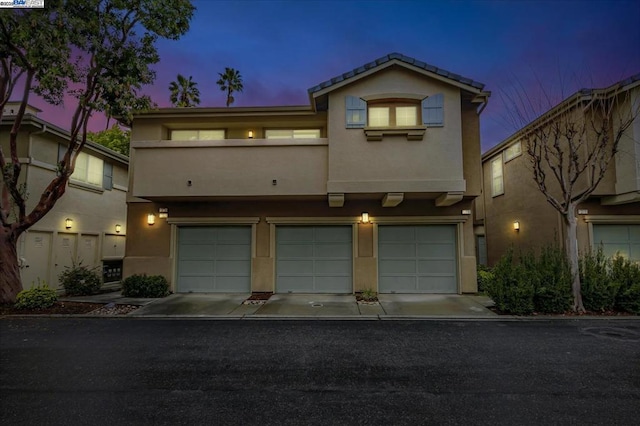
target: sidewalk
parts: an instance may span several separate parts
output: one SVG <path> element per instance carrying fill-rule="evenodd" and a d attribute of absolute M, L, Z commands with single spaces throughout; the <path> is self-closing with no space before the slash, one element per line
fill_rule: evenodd
<path fill-rule="evenodd" d="M 161 318 L 168 317 L 191 318 L 262 319 L 268 318 L 295 319 L 315 318 L 320 319 L 368 319 L 421 318 L 425 317 L 470 319 L 475 318 L 494 318 L 499 317 L 487 307 L 493 304 L 489 297 L 472 295 L 418 295 L 385 294 L 379 295 L 379 303 L 367 303 L 357 302 L 354 295 L 314 294 L 274 294 L 267 302 L 247 301 L 249 294 L 218 294 L 210 293 L 188 294 L 174 294 L 162 299 L 125 298 L 118 292 L 93 296 L 66 298 L 65 300 L 100 303 L 132 304 L 142 306 L 127 316 L 134 317 L 146 317 Z"/>

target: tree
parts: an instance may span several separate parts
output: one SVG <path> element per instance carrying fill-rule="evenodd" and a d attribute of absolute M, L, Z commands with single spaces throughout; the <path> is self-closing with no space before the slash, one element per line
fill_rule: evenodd
<path fill-rule="evenodd" d="M 228 107 L 233 104 L 235 100 L 233 96 L 233 92 L 243 92 L 243 84 L 242 77 L 240 74 L 240 72 L 232 68 L 225 67 L 225 73 L 219 73 L 220 78 L 217 82 L 217 84 L 220 88 L 221 91 L 226 91 L 227 95 L 226 106 Z"/>
<path fill-rule="evenodd" d="M 130 130 L 124 130 L 115 123 L 110 129 L 97 132 L 87 132 L 87 139 L 93 142 L 97 143 L 126 156 L 129 156 L 130 138 Z"/>
<path fill-rule="evenodd" d="M 177 75 L 177 80 L 170 83 L 169 89 L 171 93 L 170 100 L 175 107 L 190 107 L 197 106 L 200 102 L 199 97 L 200 93 L 196 82 L 192 81 L 192 75 L 188 79 L 180 74 Z"/>
<path fill-rule="evenodd" d="M 19 236 L 49 212 L 64 193 L 69 179 L 74 170 L 76 159 L 86 142 L 88 121 L 94 112 L 108 110 L 110 114 L 126 122 L 131 119 L 133 110 L 148 108 L 151 104 L 149 97 L 138 94 L 142 86 L 153 82 L 156 73 L 149 66 L 160 60 L 154 44 L 158 38 L 177 39 L 188 30 L 194 8 L 188 0 L 174 0 L 170 2 L 159 0 L 48 0 L 44 9 L 0 10 L 0 108 L 7 103 L 19 81 L 24 83 L 19 108 L 9 135 L 9 156 L 0 151 L 0 165 L 2 172 L 0 207 L 0 302 L 12 302 L 22 287 L 20 279 L 16 247 Z M 58 166 L 56 175 L 42 193 L 32 209 L 28 212 L 25 193 L 20 184 L 21 166 L 18 155 L 18 134 L 29 98 L 32 92 L 53 104 L 61 104 L 66 94 L 75 97 L 75 107 L 70 123 L 70 142 Z"/>
<path fill-rule="evenodd" d="M 639 115 L 640 102 L 631 97 L 629 81 L 624 81 L 606 89 L 592 90 L 583 89 L 538 118 L 520 132 L 531 166 L 533 180 L 550 205 L 562 215 L 565 232 L 564 248 L 571 267 L 574 311 L 585 312 L 582 300 L 578 260 L 577 231 L 577 207 L 593 193 L 605 176 L 611 162 L 618 152 L 620 142 Z M 535 110 L 534 103 L 523 92 L 516 96 L 508 97 L 512 107 L 512 113 L 519 120 L 524 120 L 528 112 Z"/>

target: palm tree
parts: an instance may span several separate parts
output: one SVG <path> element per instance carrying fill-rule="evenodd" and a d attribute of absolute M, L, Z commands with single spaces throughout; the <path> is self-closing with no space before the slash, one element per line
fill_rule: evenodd
<path fill-rule="evenodd" d="M 177 81 L 170 82 L 169 90 L 171 91 L 170 100 L 174 106 L 181 107 L 192 107 L 197 106 L 200 102 L 199 97 L 200 93 L 196 82 L 192 81 L 192 75 L 188 79 L 180 74 L 177 75 Z"/>
<path fill-rule="evenodd" d="M 220 90 L 227 92 L 227 97 L 226 106 L 229 107 L 233 103 L 235 99 L 232 95 L 233 92 L 242 92 L 243 88 L 242 75 L 241 77 L 240 72 L 232 68 L 225 67 L 225 73 L 219 73 L 220 79 L 216 82 L 220 86 Z"/>

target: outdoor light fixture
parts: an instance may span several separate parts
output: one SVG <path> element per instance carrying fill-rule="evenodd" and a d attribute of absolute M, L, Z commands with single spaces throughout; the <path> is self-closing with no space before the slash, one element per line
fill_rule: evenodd
<path fill-rule="evenodd" d="M 248 138 L 251 139 L 253 139 L 253 131 L 251 130 L 249 130 L 248 134 Z"/>
<path fill-rule="evenodd" d="M 515 231 L 519 231 L 520 229 L 520 225 L 519 221 L 514 221 L 513 224 L 513 228 Z"/>
<path fill-rule="evenodd" d="M 369 216 L 368 212 L 363 212 L 361 216 L 361 219 L 362 223 L 369 223 Z"/>
<path fill-rule="evenodd" d="M 121 226 L 120 224 L 116 224 L 115 227 L 115 231 L 116 233 L 120 233 L 121 231 Z"/>
<path fill-rule="evenodd" d="M 71 228 L 73 224 L 73 220 L 70 218 L 66 218 L 65 221 L 65 225 L 66 229 L 70 229 Z"/>
<path fill-rule="evenodd" d="M 147 215 L 147 221 L 148 225 L 154 225 L 155 223 L 155 214 L 151 213 Z"/>

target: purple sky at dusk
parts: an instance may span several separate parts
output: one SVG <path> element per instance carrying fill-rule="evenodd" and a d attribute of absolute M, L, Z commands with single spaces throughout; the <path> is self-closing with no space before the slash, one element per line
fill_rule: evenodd
<path fill-rule="evenodd" d="M 195 0 L 196 10 L 189 33 L 177 41 L 160 41 L 158 45 L 161 61 L 156 67 L 157 75 L 156 83 L 146 91 L 160 107 L 170 106 L 168 85 L 179 73 L 193 76 L 201 92 L 201 106 L 224 106 L 225 96 L 214 82 L 226 66 L 240 70 L 244 80 L 244 92 L 236 96 L 235 106 L 309 105 L 307 88 L 392 52 L 398 52 L 483 83 L 493 94 L 481 117 L 482 146 L 484 152 L 518 129 L 509 121 L 501 93 L 510 93 L 515 86 L 522 86 L 534 94 L 541 92 L 540 83 L 555 103 L 583 87 L 604 87 L 640 72 L 640 2 L 616 0 L 600 1 L 344 1 L 217 1 Z M 62 107 L 51 107 L 32 97 L 31 103 L 44 110 L 40 117 L 68 129 L 72 104 Z M 104 129 L 104 117 L 97 117 L 92 124 L 94 130 Z"/>

